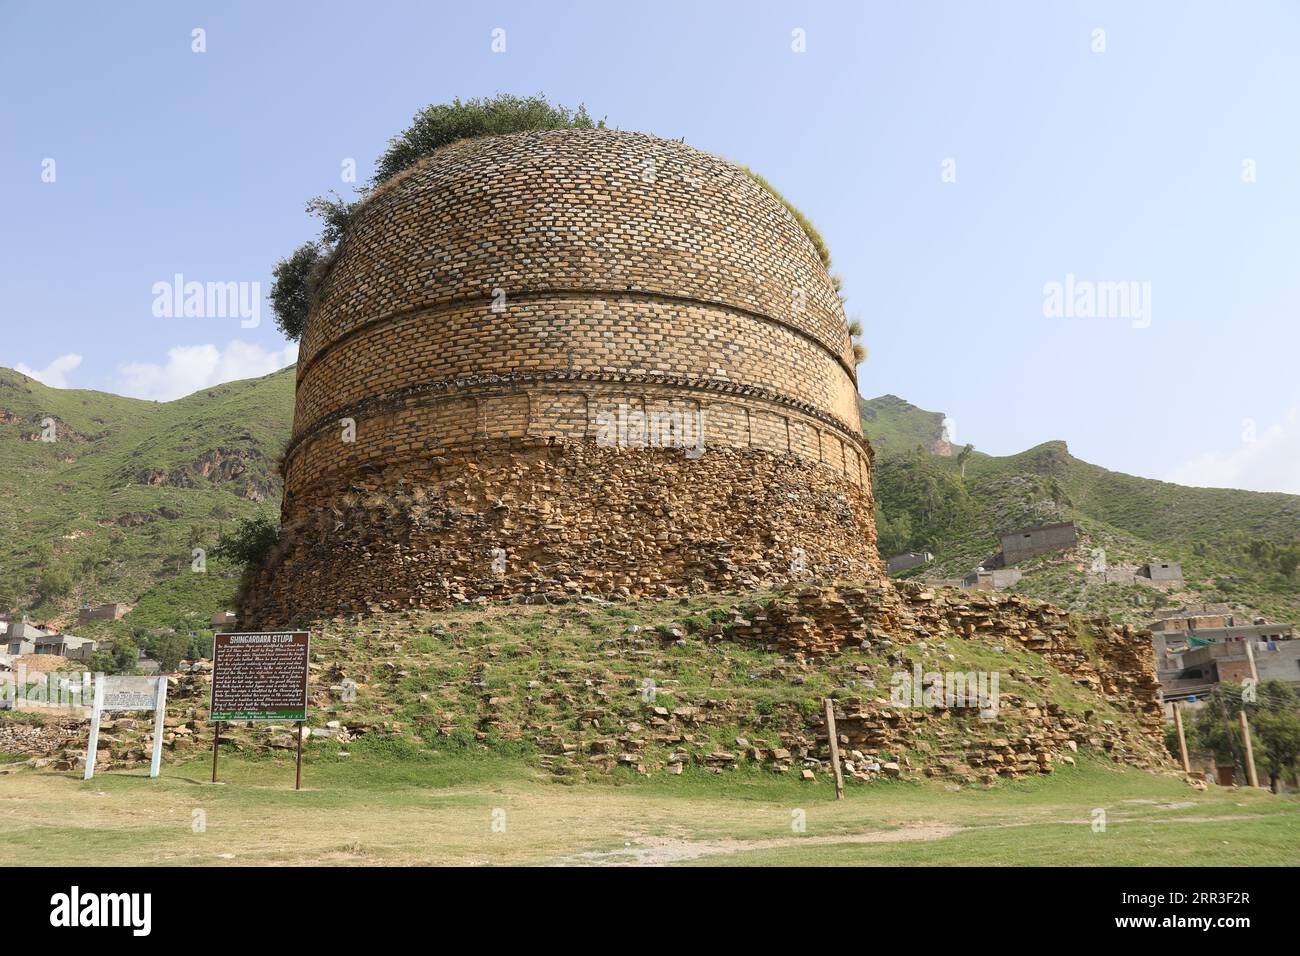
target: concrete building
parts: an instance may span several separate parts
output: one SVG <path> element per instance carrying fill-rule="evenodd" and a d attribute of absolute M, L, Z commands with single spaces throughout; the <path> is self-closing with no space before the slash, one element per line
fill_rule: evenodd
<path fill-rule="evenodd" d="M 1221 643 L 1190 649 L 1181 656 L 1183 668 L 1180 678 L 1186 680 L 1204 680 L 1211 684 L 1226 682 L 1238 684 L 1257 674 L 1260 682 L 1275 680 L 1287 683 L 1296 688 L 1300 688 L 1300 641 L 1273 642 L 1260 646 L 1250 642 L 1248 651 L 1246 642 Z"/>
<path fill-rule="evenodd" d="M 20 621 L 11 622 L 6 638 L 7 644 L 11 646 L 25 646 L 37 642 L 41 639 L 51 635 L 52 631 L 38 626 L 30 622 L 24 615 Z M 21 651 L 10 651 L 10 653 L 32 653 L 36 651 L 30 649 Z"/>
<path fill-rule="evenodd" d="M 88 661 L 93 655 L 97 645 L 96 641 L 71 635 L 55 634 L 50 634 L 35 640 L 35 653 L 59 656 L 72 660 Z"/>
<path fill-rule="evenodd" d="M 1035 556 L 1069 548 L 1077 544 L 1078 539 L 1076 528 L 1073 522 L 1064 522 L 1032 528 L 1022 529 L 1001 535 L 1002 557 L 1004 565 L 1011 565 Z"/>
<path fill-rule="evenodd" d="M 6 654 L 16 656 L 35 653 L 35 645 L 33 641 L 28 639 L 22 639 L 8 638 L 6 643 L 3 645 Z"/>
<path fill-rule="evenodd" d="M 1252 663 L 1260 681 L 1280 680 L 1300 689 L 1300 640 L 1296 639 L 1294 624 L 1268 623 L 1256 618 L 1259 623 L 1236 623 L 1235 616 L 1214 614 L 1169 618 L 1152 624 L 1152 644 L 1158 674 L 1166 701 L 1205 694 L 1220 682 L 1240 683 L 1252 675 Z"/>
<path fill-rule="evenodd" d="M 1184 580 L 1181 564 L 1177 562 L 1161 562 L 1153 561 L 1141 567 L 1139 573 L 1143 576 L 1148 578 L 1154 583 L 1180 583 Z"/>
<path fill-rule="evenodd" d="M 933 554 L 928 552 L 914 552 L 910 551 L 887 558 L 886 568 L 888 575 L 928 563 L 933 560 Z"/>
<path fill-rule="evenodd" d="M 1011 587 L 1022 578 L 1023 573 L 1017 569 L 1002 569 L 986 570 L 981 568 L 969 573 L 962 581 L 962 587 L 977 590 L 1001 590 Z"/>
<path fill-rule="evenodd" d="M 130 606 L 123 603 L 111 603 L 96 606 L 84 605 L 79 610 L 78 623 L 85 623 L 96 620 L 118 620 L 131 610 Z"/>

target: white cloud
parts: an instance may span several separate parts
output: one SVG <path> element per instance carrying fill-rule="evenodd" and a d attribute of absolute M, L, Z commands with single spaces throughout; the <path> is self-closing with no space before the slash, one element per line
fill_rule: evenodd
<path fill-rule="evenodd" d="M 235 380 L 263 376 L 291 364 L 296 360 L 297 346 L 291 342 L 283 350 L 267 351 L 259 345 L 233 340 L 222 350 L 212 344 L 176 347 L 169 350 L 165 364 L 142 362 L 119 365 L 116 390 L 124 394 L 140 398 L 169 401 L 215 385 Z"/>
<path fill-rule="evenodd" d="M 1252 421 L 1243 423 L 1243 442 L 1237 447 L 1228 451 L 1204 453 L 1176 467 L 1165 476 L 1165 480 L 1186 485 L 1231 488 L 1300 494 L 1300 409 L 1291 408 L 1284 421 L 1258 430 Z"/>
<path fill-rule="evenodd" d="M 52 361 L 43 369 L 34 369 L 22 363 L 17 363 L 13 366 L 15 370 L 50 387 L 63 389 L 69 387 L 67 382 L 66 375 L 82 364 L 82 355 L 70 353 L 58 357 Z"/>

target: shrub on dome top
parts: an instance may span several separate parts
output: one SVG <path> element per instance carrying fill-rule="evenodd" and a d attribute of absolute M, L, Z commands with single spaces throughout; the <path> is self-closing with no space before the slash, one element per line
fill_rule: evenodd
<path fill-rule="evenodd" d="M 390 140 L 388 147 L 377 162 L 372 184 L 376 186 L 444 146 L 462 139 L 536 130 L 575 128 L 605 128 L 605 120 L 593 121 L 582 104 L 574 112 L 563 106 L 552 105 L 541 95 L 522 97 L 510 94 L 501 94 L 496 97 L 464 100 L 455 99 L 449 104 L 437 104 L 426 107 L 416 114 L 408 128 Z"/>

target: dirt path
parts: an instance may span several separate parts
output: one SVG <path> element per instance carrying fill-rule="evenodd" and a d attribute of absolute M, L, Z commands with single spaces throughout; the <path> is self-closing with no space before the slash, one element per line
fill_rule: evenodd
<path fill-rule="evenodd" d="M 662 838 L 643 838 L 620 849 L 605 851 L 590 851 L 560 858 L 555 865 L 634 866 L 658 866 L 713 856 L 797 846 L 804 847 L 821 845 L 870 844 L 933 840 L 949 836 L 962 830 L 960 826 L 940 824 L 904 825 L 898 829 L 817 837 L 789 837 L 755 840 L 696 841 Z"/>
<path fill-rule="evenodd" d="M 603 851 L 589 851 L 561 857 L 552 865 L 565 866 L 661 866 L 703 858 L 791 847 L 806 847 L 822 845 L 875 844 L 939 840 L 959 833 L 990 829 L 1009 829 L 1057 824 L 1090 825 L 1090 818 L 1048 818 L 1023 822 L 965 826 L 939 823 L 922 823 L 904 824 L 896 829 L 811 837 L 796 836 L 756 840 L 729 840 L 695 841 L 684 839 L 653 837 L 638 837 L 621 848 Z M 1182 823 L 1190 824 L 1240 820 L 1260 816 L 1255 814 L 1241 815 L 1203 815 L 1172 817 L 1148 816 L 1118 816 L 1110 821 L 1115 824 L 1142 822 L 1171 824 Z M 1157 804 L 1157 809 L 1181 809 L 1190 803 Z M 1131 803 L 1155 803 L 1155 801 L 1124 801 Z"/>

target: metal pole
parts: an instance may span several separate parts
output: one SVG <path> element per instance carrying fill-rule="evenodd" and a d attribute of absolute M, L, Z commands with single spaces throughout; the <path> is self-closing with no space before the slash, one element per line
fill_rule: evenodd
<path fill-rule="evenodd" d="M 303 730 L 303 721 L 297 721 L 297 749 L 295 790 L 301 790 L 301 770 L 302 752 Z"/>
<path fill-rule="evenodd" d="M 221 726 L 221 721 L 214 721 L 214 735 L 212 759 L 212 770 L 211 783 L 217 783 L 217 771 L 218 749 Z"/>
<path fill-rule="evenodd" d="M 1172 702 L 1173 712 L 1179 744 L 1182 766 L 1184 773 L 1190 773 L 1190 767 L 1186 742 L 1185 739 L 1183 722 L 1181 714 L 1181 701 L 1177 700 Z"/>

